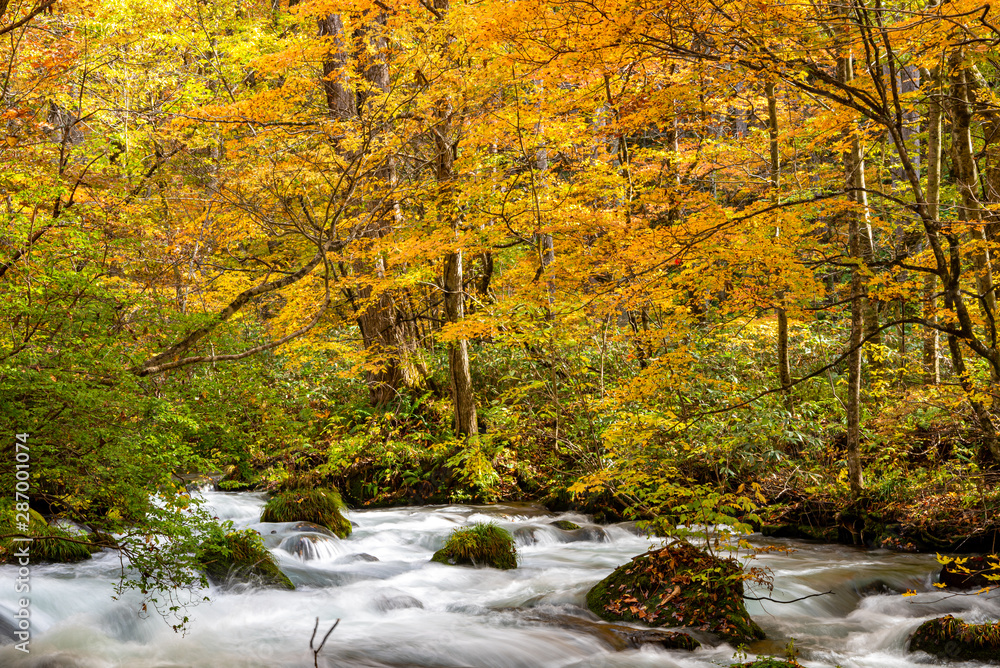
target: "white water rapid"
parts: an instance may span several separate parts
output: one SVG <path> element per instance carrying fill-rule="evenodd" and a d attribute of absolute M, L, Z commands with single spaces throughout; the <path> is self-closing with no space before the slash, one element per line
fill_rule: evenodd
<path fill-rule="evenodd" d="M 618 651 L 566 617 L 593 618 L 584 610 L 586 590 L 621 564 L 655 544 L 622 526 L 597 527 L 581 514 L 554 515 L 532 505 L 423 507 L 350 512 L 356 528 L 348 540 L 295 531 L 294 525 L 258 523 L 264 497 L 253 493 L 232 494 L 205 492 L 207 505 L 221 518 L 258 529 L 297 588 L 296 592 L 249 588 L 207 591 L 211 599 L 190 609 L 191 621 L 187 635 L 176 634 L 159 616 L 140 617 L 136 598 L 111 599 L 119 570 L 118 558 L 109 551 L 79 565 L 32 565 L 30 603 L 32 636 L 29 655 L 8 644 L 0 646 L 0 668 L 305 668 L 314 664 L 308 641 L 318 616 L 321 637 L 336 619 L 342 619 L 318 658 L 320 667 L 526 668 L 531 667 L 617 668 L 729 666 L 736 648 L 724 645 L 687 652 L 648 647 Z M 802 663 L 811 668 L 906 668 L 929 664 L 929 657 L 904 651 L 907 637 L 923 620 L 951 612 L 973 623 L 1000 618 L 999 596 L 950 596 L 930 586 L 938 566 L 933 555 L 910 555 L 774 540 L 797 551 L 762 555 L 753 562 L 773 569 L 775 599 L 785 600 L 831 589 L 836 593 L 784 605 L 748 601 L 748 608 L 771 639 L 752 648 L 777 655 L 792 637 Z M 490 519 L 516 534 L 521 565 L 512 571 L 455 567 L 428 562 L 453 528 Z M 0 566 L 0 621 L 9 620 L 22 594 L 15 593 L 16 566 Z M 564 532 L 550 523 L 565 518 L 585 528 Z M 908 598 L 892 592 L 908 589 L 921 592 Z"/>

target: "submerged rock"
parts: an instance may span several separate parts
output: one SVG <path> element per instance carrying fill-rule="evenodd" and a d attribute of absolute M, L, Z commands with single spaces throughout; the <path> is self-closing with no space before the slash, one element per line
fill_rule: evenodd
<path fill-rule="evenodd" d="M 694 650 L 701 646 L 700 642 L 684 632 L 656 629 L 641 629 L 623 625 L 597 621 L 569 614 L 553 614 L 533 609 L 522 616 L 526 621 L 537 622 L 592 636 L 613 650 L 620 651 L 639 648 L 645 645 L 653 645 L 668 649 Z"/>
<path fill-rule="evenodd" d="M 339 558 L 335 563 L 344 563 L 367 562 L 380 562 L 379 558 L 367 553 L 356 553 Z"/>
<path fill-rule="evenodd" d="M 220 542 L 204 542 L 198 552 L 198 559 L 204 567 L 206 576 L 211 583 L 218 585 L 224 585 L 234 582 L 246 582 L 274 588 L 295 589 L 294 584 L 279 568 L 273 557 L 264 545 L 259 534 L 251 529 L 226 533 Z"/>
<path fill-rule="evenodd" d="M 326 527 L 340 538 L 347 538 L 352 532 L 351 523 L 343 516 L 342 511 L 346 509 L 337 491 L 330 489 L 297 489 L 278 493 L 269 500 L 265 506 L 261 518 L 261 522 L 297 522 L 304 521 Z"/>
<path fill-rule="evenodd" d="M 687 626 L 712 632 L 733 643 L 744 643 L 765 638 L 764 633 L 746 611 L 743 599 L 743 574 L 741 566 L 733 560 L 724 560 L 708 554 L 687 543 L 679 542 L 672 545 L 637 556 L 593 587 L 587 594 L 588 607 L 601 618 L 610 621 L 640 622 L 652 626 Z"/>
<path fill-rule="evenodd" d="M 991 586 L 1000 585 L 1000 555 L 989 555 L 955 559 L 944 565 L 940 574 L 940 582 L 950 587 L 965 589 L 978 589 Z"/>
<path fill-rule="evenodd" d="M 818 527 L 802 524 L 781 523 L 783 524 L 766 524 L 761 526 L 760 531 L 763 536 L 777 538 L 790 538 L 812 540 L 824 542 L 836 542 L 838 538 L 838 527 Z"/>
<path fill-rule="evenodd" d="M 413 608 L 423 609 L 424 607 L 421 601 L 415 597 L 406 594 L 392 595 L 380 594 L 374 598 L 373 604 L 376 609 L 381 612 L 387 612 L 393 610 Z"/>
<path fill-rule="evenodd" d="M 304 533 L 290 536 L 282 541 L 279 547 L 287 552 L 305 560 L 310 560 L 320 558 L 325 554 L 330 557 L 333 542 L 337 541 L 335 537 L 317 533 Z M 323 543 L 326 549 L 320 548 Z"/>
<path fill-rule="evenodd" d="M 922 651 L 942 659 L 957 661 L 977 661 L 1000 663 L 1000 622 L 984 624 L 968 624 L 950 615 L 930 620 L 921 624 L 910 638 L 908 648 L 911 652 Z"/>
<path fill-rule="evenodd" d="M 292 531 L 303 533 L 314 533 L 321 534 L 333 537 L 335 534 L 330 529 L 311 522 L 301 521 L 292 525 L 289 529 Z"/>
<path fill-rule="evenodd" d="M 451 565 L 459 565 L 488 566 L 501 569 L 512 569 L 517 567 L 517 554 L 514 539 L 508 531 L 492 523 L 478 523 L 468 527 L 457 529 L 450 535 L 444 547 L 433 555 L 431 561 Z"/>

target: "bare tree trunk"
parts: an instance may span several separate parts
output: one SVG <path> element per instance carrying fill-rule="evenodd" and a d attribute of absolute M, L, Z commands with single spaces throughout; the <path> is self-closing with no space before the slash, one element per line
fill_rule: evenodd
<path fill-rule="evenodd" d="M 368 25 L 355 31 L 354 47 L 359 68 L 366 85 L 354 89 L 348 85 L 350 78 L 344 69 L 347 65 L 347 43 L 344 24 L 340 16 L 331 14 L 319 21 L 320 35 L 332 38 L 333 46 L 323 63 L 324 85 L 329 111 L 334 118 L 345 120 L 357 119 L 372 126 L 371 133 L 380 133 L 383 122 L 378 119 L 379 110 L 372 99 L 389 92 L 390 84 L 386 39 L 379 31 L 380 19 L 372 18 Z M 409 359 L 415 352 L 415 346 L 393 293 L 385 291 L 375 294 L 371 285 L 362 285 L 351 297 L 368 359 L 375 363 L 376 368 L 365 373 L 372 406 L 383 406 L 398 398 L 401 388 L 418 384 L 418 374 Z M 392 194 L 396 185 L 395 164 L 389 155 L 384 158 L 373 174 L 379 185 L 378 191 L 390 195 L 360 202 L 355 206 L 367 208 L 370 222 L 365 229 L 356 231 L 359 238 L 375 240 L 387 234 L 400 217 L 399 207 Z M 371 262 L 356 259 L 352 269 L 358 274 L 373 274 L 381 279 L 385 279 L 386 267 L 381 257 Z"/>
<path fill-rule="evenodd" d="M 768 82 L 765 90 L 768 106 L 768 112 L 770 163 L 769 175 L 772 202 L 777 204 L 780 197 L 780 168 L 779 135 L 776 92 L 774 82 Z M 782 288 L 777 296 L 778 304 L 776 310 L 778 331 L 777 332 L 777 364 L 779 380 L 786 403 L 791 404 L 791 395 L 790 391 L 792 383 L 790 369 L 788 345 L 788 323 L 785 305 L 785 292 Z M 779 238 L 781 234 L 781 227 L 776 225 L 775 238 Z"/>
<path fill-rule="evenodd" d="M 446 97 L 436 101 L 434 112 L 435 122 L 433 133 L 436 148 L 435 165 L 436 178 L 439 186 L 439 204 L 454 234 L 455 249 L 445 255 L 443 265 L 443 284 L 445 313 L 448 323 L 459 323 L 464 317 L 464 291 L 463 252 L 459 243 L 460 221 L 455 204 L 454 182 L 456 178 L 454 159 L 457 143 L 453 130 L 454 107 Z M 455 429 L 457 434 L 467 437 L 473 437 L 479 434 L 477 410 L 474 396 L 467 339 L 461 338 L 447 343 L 450 383 L 454 408 Z M 436 15 L 441 16 L 449 10 L 449 0 L 434 0 Z"/>
<path fill-rule="evenodd" d="M 938 219 L 939 213 L 942 158 L 942 107 L 940 93 L 940 73 L 936 69 L 933 74 L 924 69 L 921 73 L 921 78 L 929 84 L 931 90 L 928 96 L 927 129 L 927 184 L 925 197 L 929 216 L 934 220 Z M 937 300 L 935 296 L 939 279 L 934 273 L 927 273 L 924 279 L 923 294 L 923 318 L 932 327 L 926 327 L 924 335 L 924 379 L 926 384 L 936 385 L 940 382 L 939 331 L 932 326 L 936 323 Z"/>
<path fill-rule="evenodd" d="M 996 322 L 996 298 L 994 290 L 991 261 L 985 232 L 982 222 L 982 208 L 977 195 L 979 180 L 973 145 L 971 126 L 973 110 L 972 106 L 971 75 L 964 63 L 965 55 L 961 48 L 952 53 L 950 64 L 952 72 L 952 106 L 953 122 L 952 126 L 954 159 L 962 201 L 960 218 L 968 223 L 970 238 L 976 246 L 973 252 L 973 259 L 976 270 L 976 281 L 980 305 L 987 322 Z"/>
<path fill-rule="evenodd" d="M 854 193 L 853 199 L 859 204 L 861 211 L 851 213 L 849 220 L 849 255 L 858 262 L 852 273 L 850 306 L 851 322 L 848 361 L 848 383 L 846 409 L 847 413 L 847 452 L 848 478 L 852 494 L 859 497 L 863 490 L 863 480 L 860 456 L 860 424 L 862 345 L 864 325 L 864 295 L 860 265 L 863 261 L 860 217 L 867 217 L 867 198 L 864 192 L 864 167 L 858 138 L 851 122 L 851 145 L 845 160 L 847 188 Z M 845 53 L 839 60 L 841 79 L 846 85 L 853 80 L 853 58 L 849 47 L 845 47 Z"/>

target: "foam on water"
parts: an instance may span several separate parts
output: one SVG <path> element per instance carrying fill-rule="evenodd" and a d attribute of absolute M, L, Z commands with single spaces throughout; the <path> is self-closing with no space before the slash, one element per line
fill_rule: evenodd
<path fill-rule="evenodd" d="M 27 657 L 10 646 L 0 647 L 0 667 L 33 668 L 43 665 L 130 668 L 216 667 L 287 668 L 314 665 L 308 643 L 317 616 L 321 635 L 338 617 L 341 621 L 320 657 L 320 666 L 644 668 L 648 667 L 705 668 L 729 664 L 735 650 L 727 644 L 690 653 L 652 648 L 615 652 L 591 635 L 521 614 L 526 609 L 584 616 L 585 592 L 614 568 L 654 545 L 627 525 L 598 528 L 580 514 L 553 515 L 531 505 L 422 507 L 349 512 L 356 529 L 346 541 L 297 528 L 295 524 L 259 523 L 263 495 L 205 492 L 206 504 L 217 517 L 257 529 L 298 590 L 290 591 L 241 588 L 207 591 L 212 600 L 192 608 L 188 635 L 175 634 L 158 616 L 142 617 L 136 596 L 111 599 L 120 565 L 110 552 L 79 565 L 32 566 L 32 653 Z M 807 667 L 912 668 L 923 664 L 903 649 L 908 635 L 922 620 L 951 612 L 976 622 L 1000 617 L 1000 597 L 947 597 L 929 586 L 936 564 L 934 556 L 897 554 L 779 541 L 797 548 L 797 552 L 765 554 L 755 562 L 774 571 L 774 599 L 787 600 L 832 589 L 835 593 L 786 604 L 748 601 L 748 609 L 768 633 L 772 652 L 794 637 Z M 519 535 L 520 568 L 509 571 L 449 567 L 428 561 L 452 529 L 478 521 L 492 521 Z M 16 568 L 0 566 L 0 616 L 7 617 L 15 604 Z M 581 530 L 565 531 L 551 525 L 558 518 L 581 524 Z M 923 592 L 912 597 L 877 592 L 907 589 Z"/>

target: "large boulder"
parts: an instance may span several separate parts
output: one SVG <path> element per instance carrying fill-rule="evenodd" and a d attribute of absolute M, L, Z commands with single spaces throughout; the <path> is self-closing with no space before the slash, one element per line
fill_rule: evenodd
<path fill-rule="evenodd" d="M 258 533 L 251 529 L 226 533 L 222 538 L 216 537 L 203 543 L 198 552 L 197 558 L 204 568 L 206 576 L 211 583 L 218 585 L 226 585 L 235 582 L 245 582 L 267 587 L 293 590 L 295 586 L 291 581 L 280 569 Z"/>
<path fill-rule="evenodd" d="M 331 489 L 316 488 L 318 489 L 295 489 L 277 493 L 266 503 L 261 518 L 261 522 L 309 522 L 326 527 L 340 538 L 347 538 L 352 533 L 352 525 L 343 515 L 344 505 L 338 492 Z"/>
<path fill-rule="evenodd" d="M 976 624 L 968 624 L 950 615 L 923 622 L 909 639 L 909 651 L 922 651 L 942 659 L 957 661 L 976 661 L 1000 663 L 1000 623 Z"/>
<path fill-rule="evenodd" d="M 517 567 L 517 554 L 514 539 L 508 531 L 492 523 L 478 523 L 471 526 L 457 529 L 449 536 L 444 547 L 433 555 L 432 561 L 452 565 L 488 566 L 500 569 L 512 569 Z"/>
<path fill-rule="evenodd" d="M 743 570 L 735 560 L 724 560 L 704 552 L 685 542 L 678 543 L 637 556 L 594 586 L 587 594 L 587 603 L 591 611 L 607 621 L 641 622 L 650 626 L 687 626 L 712 632 L 736 644 L 745 643 L 764 638 L 764 632 L 750 617 L 744 606 Z"/>
<path fill-rule="evenodd" d="M 996 585 L 1000 585 L 1000 555 L 988 555 L 953 559 L 944 565 L 940 574 L 940 582 L 950 587 L 965 589 L 978 589 Z"/>

